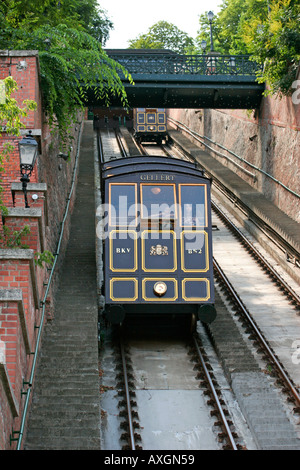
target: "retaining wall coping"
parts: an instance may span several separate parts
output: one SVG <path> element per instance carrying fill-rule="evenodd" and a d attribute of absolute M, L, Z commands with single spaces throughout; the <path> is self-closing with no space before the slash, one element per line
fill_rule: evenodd
<path fill-rule="evenodd" d="M 28 183 L 27 186 L 27 192 L 43 192 L 44 194 L 44 200 L 45 222 L 47 226 L 48 224 L 48 214 L 47 193 L 47 184 L 45 183 Z M 14 182 L 11 184 L 11 188 L 12 198 L 14 202 L 16 192 L 23 192 L 22 185 L 22 183 Z"/>
<path fill-rule="evenodd" d="M 5 218 L 10 216 L 15 217 L 30 217 L 37 218 L 42 216 L 42 210 L 39 208 L 27 208 L 18 207 L 14 208 L 8 208 L 8 213 L 2 216 Z"/>
<path fill-rule="evenodd" d="M 38 50 L 0 50 L 0 56 L 15 57 L 21 57 L 38 56 Z"/>
<path fill-rule="evenodd" d="M 40 191 L 47 192 L 47 184 L 45 183 L 27 183 L 27 191 Z M 22 183 L 17 182 L 13 182 L 12 184 L 11 182 L 11 191 L 22 191 Z"/>
<path fill-rule="evenodd" d="M 34 258 L 34 250 L 30 249 L 14 248 L 16 249 L 8 248 L 6 249 L 0 249 L 0 259 L 12 259 L 33 260 Z"/>

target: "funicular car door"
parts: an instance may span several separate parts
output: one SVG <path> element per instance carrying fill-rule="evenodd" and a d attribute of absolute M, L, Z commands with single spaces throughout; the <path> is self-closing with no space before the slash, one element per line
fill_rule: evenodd
<path fill-rule="evenodd" d="M 173 302 L 178 300 L 178 282 L 176 274 L 178 269 L 178 251 L 177 244 L 176 227 L 178 219 L 178 211 L 177 202 L 175 177 L 164 173 L 149 174 L 145 175 L 140 184 L 140 200 L 141 204 L 140 223 L 141 241 L 142 299 L 147 302 Z"/>
<path fill-rule="evenodd" d="M 212 258 L 211 235 L 211 225 L 208 196 L 208 184 L 205 182 L 184 182 L 178 185 L 178 189 L 180 210 L 180 240 L 181 262 L 181 296 L 184 301 L 189 302 L 201 303 L 213 300 L 213 275 Z"/>
<path fill-rule="evenodd" d="M 137 183 L 117 182 L 108 182 L 108 220 L 105 245 L 106 247 L 106 255 L 105 259 L 106 269 L 106 299 L 110 302 L 133 302 L 138 299 L 138 279 L 137 275 L 138 269 L 138 237 L 137 226 L 138 222 L 137 211 Z"/>

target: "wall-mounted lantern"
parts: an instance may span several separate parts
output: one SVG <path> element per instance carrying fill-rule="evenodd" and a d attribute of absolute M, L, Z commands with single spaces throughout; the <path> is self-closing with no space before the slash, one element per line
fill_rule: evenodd
<path fill-rule="evenodd" d="M 30 181 L 30 177 L 34 167 L 36 160 L 38 152 L 38 144 L 31 134 L 33 132 L 29 130 L 29 134 L 22 138 L 19 144 L 20 170 L 21 174 L 22 189 L 24 193 L 25 207 L 29 208 L 27 197 L 27 185 Z"/>

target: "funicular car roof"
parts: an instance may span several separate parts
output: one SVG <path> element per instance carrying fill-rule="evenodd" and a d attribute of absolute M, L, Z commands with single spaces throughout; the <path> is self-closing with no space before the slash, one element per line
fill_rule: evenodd
<path fill-rule="evenodd" d="M 165 163 L 170 164 L 170 163 L 185 167 L 196 168 L 196 163 L 182 160 L 171 157 L 166 157 L 158 155 L 150 155 L 148 156 L 137 155 L 124 158 L 113 159 L 110 161 L 103 163 L 103 170 L 114 167 L 132 165 L 136 164 L 138 159 L 143 163 Z"/>
<path fill-rule="evenodd" d="M 103 164 L 102 171 L 102 177 L 105 179 L 125 175 L 130 175 L 135 173 L 167 171 L 169 172 L 190 175 L 203 178 L 207 180 L 209 179 L 203 176 L 203 170 L 196 167 L 196 164 L 173 158 L 154 156 L 139 156 L 139 160 L 135 157 L 122 158 Z"/>

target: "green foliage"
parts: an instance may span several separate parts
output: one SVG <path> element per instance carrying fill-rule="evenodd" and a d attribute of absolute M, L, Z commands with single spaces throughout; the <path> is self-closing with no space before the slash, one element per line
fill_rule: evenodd
<path fill-rule="evenodd" d="M 30 228 L 27 224 L 20 230 L 12 230 L 4 224 L 0 233 L 0 248 L 3 249 L 27 249 L 30 247 L 23 242 L 22 238 L 30 235 Z M 51 266 L 53 264 L 54 258 L 53 254 L 50 251 L 46 250 L 42 252 L 35 252 L 34 257 L 35 265 L 44 268 L 44 263 Z"/>
<path fill-rule="evenodd" d="M 2 0 L 0 7 L 0 16 L 3 29 L 7 28 L 31 31 L 44 25 L 55 27 L 60 24 L 64 24 L 69 27 L 88 32 L 92 36 L 104 45 L 109 35 L 109 31 L 113 26 L 112 22 L 108 19 L 105 12 L 98 5 L 97 0 L 63 0 L 59 1 L 55 0 Z"/>
<path fill-rule="evenodd" d="M 2 230 L 2 234 L 0 231 L 0 247 L 3 248 L 20 248 L 27 249 L 28 245 L 24 244 L 22 240 L 22 237 L 27 235 L 30 234 L 30 227 L 26 224 L 21 230 L 17 231 L 13 231 L 8 227 L 4 225 L 3 224 Z"/>
<path fill-rule="evenodd" d="M 247 18 L 252 22 L 253 15 L 267 18 L 267 4 L 268 0 L 223 0 L 219 13 L 214 16 L 212 23 L 214 46 L 215 50 L 223 54 L 246 54 L 249 52 L 242 33 L 244 23 Z M 200 31 L 197 37 L 198 49 L 202 40 L 206 40 L 208 45 L 208 50 L 210 47 L 210 27 L 207 13 L 200 15 L 199 24 L 200 22 Z"/>
<path fill-rule="evenodd" d="M 132 80 L 124 68 L 108 57 L 97 40 L 87 33 L 62 24 L 54 27 L 47 25 L 41 26 L 30 32 L 18 29 L 13 30 L 13 34 L 6 38 L 5 48 L 14 49 L 34 49 L 39 51 L 41 85 L 44 99 L 43 105 L 51 127 L 59 130 L 61 147 L 66 152 L 70 146 L 69 137 L 69 129 L 76 116 L 78 109 L 83 108 L 86 104 L 88 93 L 93 93 L 97 99 L 101 99 L 107 106 L 112 95 L 118 95 L 123 105 L 127 105 L 126 94 L 119 73 Z"/>
<path fill-rule="evenodd" d="M 41 252 L 36 252 L 34 256 L 35 256 L 35 265 L 40 267 L 42 268 L 44 267 L 43 263 L 47 264 L 51 266 L 53 264 L 54 258 L 53 254 L 50 251 L 46 250 L 44 252 L 40 253 Z"/>
<path fill-rule="evenodd" d="M 253 17 L 251 25 L 249 20 L 245 21 L 243 29 L 243 37 L 250 53 L 254 60 L 264 64 L 264 69 L 258 76 L 259 82 L 267 81 L 270 87 L 268 93 L 283 95 L 288 95 L 292 93 L 292 84 L 296 78 L 297 70 L 299 66 L 300 56 L 300 8 L 298 2 L 291 0 L 279 0 L 272 2 L 268 16 L 266 21 L 262 21 L 261 16 Z"/>
<path fill-rule="evenodd" d="M 129 41 L 130 47 L 128 48 L 139 49 L 169 49 L 175 52 L 182 54 L 186 53 L 187 49 L 193 45 L 193 40 L 186 33 L 182 31 L 174 25 L 165 21 L 160 21 L 149 28 L 148 33 L 142 34 L 135 39 Z"/>
<path fill-rule="evenodd" d="M 118 95 L 123 105 L 127 104 L 125 91 L 119 73 L 132 81 L 125 69 L 109 58 L 102 48 L 107 38 L 112 24 L 103 10 L 100 9 L 96 0 L 4 0 L 0 6 L 0 49 L 29 50 L 39 50 L 39 56 L 44 109 L 52 129 L 58 129 L 60 136 L 61 149 L 67 152 L 71 144 L 69 129 L 79 109 L 85 107 L 88 93 L 94 93 L 96 99 L 101 99 L 108 106 L 112 95 Z"/>
<path fill-rule="evenodd" d="M 27 117 L 29 111 L 32 111 L 36 109 L 36 103 L 31 100 L 24 100 L 21 108 L 18 104 L 16 99 L 12 97 L 12 94 L 18 90 L 18 86 L 16 81 L 10 76 L 3 80 L 5 91 L 3 98 L 0 102 L 0 124 L 2 128 L 4 127 L 6 132 L 11 135 L 20 135 L 20 129 L 25 127 L 22 123 L 22 118 Z"/>

